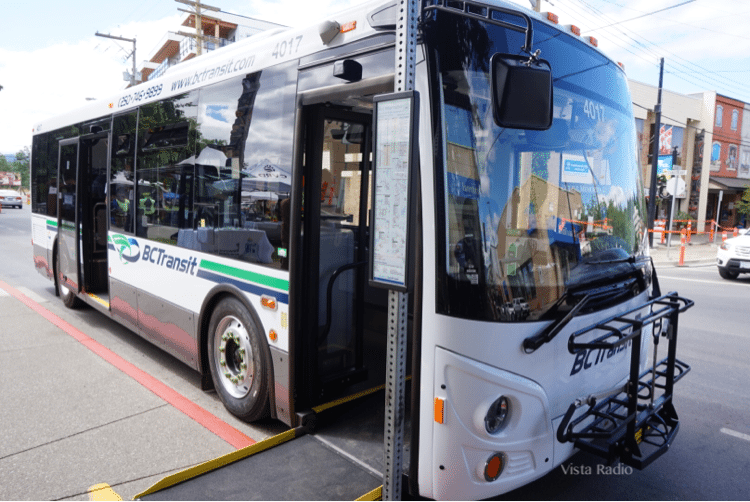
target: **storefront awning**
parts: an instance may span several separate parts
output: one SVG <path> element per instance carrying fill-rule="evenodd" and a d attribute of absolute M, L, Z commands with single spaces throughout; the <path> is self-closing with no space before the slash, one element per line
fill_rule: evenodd
<path fill-rule="evenodd" d="M 709 180 L 709 190 L 725 190 L 743 192 L 750 184 L 750 179 L 740 178 L 728 178 L 711 176 Z"/>

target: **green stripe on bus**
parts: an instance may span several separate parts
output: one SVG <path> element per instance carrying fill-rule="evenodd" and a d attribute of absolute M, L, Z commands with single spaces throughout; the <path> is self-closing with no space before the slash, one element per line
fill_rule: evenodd
<path fill-rule="evenodd" d="M 58 224 L 57 220 L 47 220 L 46 223 L 48 225 L 56 227 L 58 226 Z"/>
<path fill-rule="evenodd" d="M 288 292 L 289 288 L 289 281 L 268 276 L 213 262 L 203 259 L 200 263 L 200 267 L 211 271 L 235 277 L 244 280 Z"/>

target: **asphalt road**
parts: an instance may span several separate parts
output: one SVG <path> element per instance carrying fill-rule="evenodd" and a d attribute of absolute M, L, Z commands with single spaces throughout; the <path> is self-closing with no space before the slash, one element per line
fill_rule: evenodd
<path fill-rule="evenodd" d="M 745 500 L 750 496 L 750 400 L 750 332 L 748 328 L 750 307 L 750 275 L 744 275 L 733 281 L 721 280 L 715 266 L 679 267 L 665 266 L 657 270 L 663 292 L 674 291 L 695 301 L 695 306 L 680 316 L 678 339 L 678 357 L 692 366 L 691 372 L 676 385 L 674 403 L 681 421 L 680 429 L 673 445 L 667 453 L 643 471 L 597 473 L 599 459 L 586 453 L 580 453 L 564 464 L 566 470 L 559 468 L 538 481 L 501 497 L 510 500 Z"/>
<path fill-rule="evenodd" d="M 0 447 L 0 499 L 54 499 L 89 500 L 88 488 L 98 483 L 108 483 L 127 500 L 169 473 L 232 451 L 234 447 L 113 367 L 13 298 L 0 298 Z M 697 304 L 680 318 L 678 357 L 692 365 L 692 371 L 677 385 L 675 403 L 682 425 L 672 449 L 644 471 L 612 470 L 604 472 L 598 459 L 582 452 L 545 477 L 500 499 L 553 500 L 676 500 L 746 500 L 750 495 L 750 388 L 748 365 L 750 342 L 747 314 L 750 310 L 750 275 L 731 282 L 720 278 L 714 266 L 682 268 L 667 266 L 658 269 L 663 291 L 677 291 Z M 215 394 L 201 392 L 198 374 L 93 309 L 67 310 L 54 295 L 53 284 L 35 271 L 31 254 L 29 208 L 4 210 L 0 216 L 0 280 L 22 292 L 63 320 L 192 401 L 223 422 L 256 441 L 281 431 L 285 426 L 271 421 L 254 425 L 242 424 L 226 412 Z M 13 302 L 15 311 L 8 311 L 2 302 Z M 290 474 L 279 470 L 280 481 Z"/>

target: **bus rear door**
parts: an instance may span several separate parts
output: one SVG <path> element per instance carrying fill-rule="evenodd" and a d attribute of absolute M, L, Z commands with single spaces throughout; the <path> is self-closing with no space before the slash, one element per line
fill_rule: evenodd
<path fill-rule="evenodd" d="M 55 262 L 56 282 L 58 286 L 58 292 L 67 306 L 72 307 L 77 303 L 76 295 L 81 289 L 79 278 L 79 260 L 78 221 L 76 208 L 78 172 L 78 165 L 79 137 L 60 141 L 59 145 L 58 178 L 57 182 L 58 190 L 57 202 L 58 206 L 58 229 L 57 248 Z"/>
<path fill-rule="evenodd" d="M 60 295 L 67 306 L 74 307 L 78 301 L 75 295 L 82 291 L 107 296 L 107 216 L 106 187 L 107 176 L 109 133 L 103 132 L 59 141 L 58 183 L 58 237 L 56 259 L 56 278 Z"/>

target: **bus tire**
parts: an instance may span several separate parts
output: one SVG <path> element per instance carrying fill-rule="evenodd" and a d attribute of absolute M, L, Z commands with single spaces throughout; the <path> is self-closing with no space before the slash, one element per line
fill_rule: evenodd
<path fill-rule="evenodd" d="M 211 376 L 216 390 L 225 406 L 232 414 L 245 421 L 251 422 L 267 416 L 269 412 L 269 396 L 268 385 L 269 363 L 265 353 L 264 340 L 257 324 L 241 301 L 233 297 L 227 297 L 220 301 L 211 315 L 207 342 Z"/>
<path fill-rule="evenodd" d="M 62 299 L 63 303 L 67 308 L 74 309 L 79 308 L 82 304 L 81 300 L 77 297 L 75 292 L 62 283 L 60 276 L 61 262 L 60 252 L 56 252 L 55 280 L 56 290 L 58 295 Z"/>

